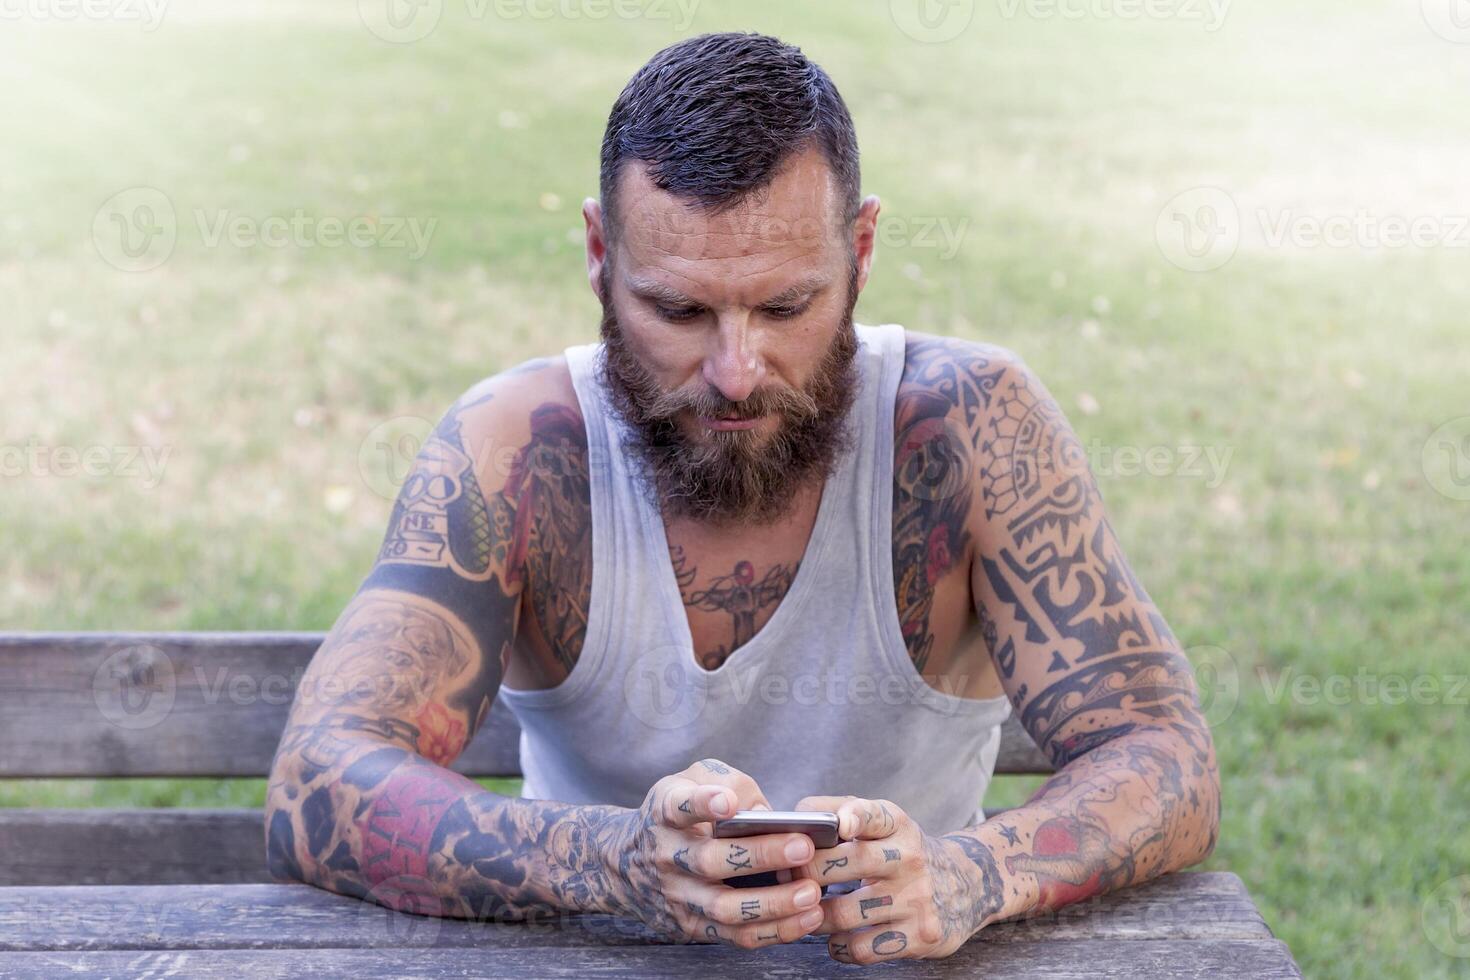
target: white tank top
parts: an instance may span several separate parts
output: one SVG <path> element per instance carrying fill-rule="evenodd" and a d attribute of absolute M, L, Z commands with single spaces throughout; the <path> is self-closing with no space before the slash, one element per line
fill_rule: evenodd
<path fill-rule="evenodd" d="M 697 662 L 657 503 L 643 491 L 621 424 L 610 411 L 599 368 L 601 345 L 574 346 L 565 351 L 587 429 L 592 507 L 593 572 L 585 642 L 571 674 L 557 687 L 536 691 L 500 688 L 500 696 L 520 722 L 524 797 L 637 807 L 653 782 L 702 758 L 718 758 L 752 775 L 776 809 L 788 809 L 807 794 L 852 795 L 896 801 L 929 833 L 944 833 L 978 822 L 1010 704 L 1005 697 L 971 700 L 934 690 L 916 672 L 901 635 L 892 571 L 893 404 L 905 361 L 905 334 L 901 326 L 858 327 L 860 386 L 849 417 L 854 442 L 825 485 L 809 543 L 787 594 L 760 631 L 711 672 Z"/>

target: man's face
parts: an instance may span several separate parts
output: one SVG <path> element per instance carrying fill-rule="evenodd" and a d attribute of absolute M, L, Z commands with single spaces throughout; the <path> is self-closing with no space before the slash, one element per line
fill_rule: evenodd
<path fill-rule="evenodd" d="M 828 472 L 843 447 L 844 419 L 855 388 L 853 312 L 866 262 L 839 224 L 840 207 L 825 159 L 814 150 L 795 156 L 765 191 L 720 214 L 709 214 L 655 187 L 639 164 L 627 167 L 619 189 L 617 243 L 595 271 L 604 312 L 602 329 L 608 352 L 607 380 L 619 411 L 630 424 L 666 511 L 715 522 L 770 519 L 782 513 L 800 486 Z M 876 214 L 875 200 L 863 210 Z"/>

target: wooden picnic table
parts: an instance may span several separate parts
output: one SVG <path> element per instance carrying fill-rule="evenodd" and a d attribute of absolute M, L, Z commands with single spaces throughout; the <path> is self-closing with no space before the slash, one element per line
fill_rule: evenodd
<path fill-rule="evenodd" d="M 753 952 L 719 945 L 655 944 L 639 922 L 603 916 L 567 916 L 553 923 L 481 923 L 409 915 L 300 884 L 235 884 L 227 885 L 34 886 L 0 888 L 0 976 L 292 978 L 307 976 L 480 977 L 607 977 L 796 978 L 844 975 L 863 968 L 834 962 L 820 937 Z M 899 961 L 872 968 L 885 977 L 1149 978 L 1301 977 L 1285 945 L 1272 937 L 1238 878 L 1230 873 L 1183 873 L 1040 918 L 995 925 L 945 961 Z"/>
<path fill-rule="evenodd" d="M 820 939 L 750 952 L 727 946 L 657 944 L 637 923 L 608 917 L 568 916 L 554 924 L 477 923 L 406 915 L 306 886 L 271 882 L 265 867 L 263 813 L 253 808 L 61 809 L 0 807 L 0 977 L 445 977 L 807 977 L 846 975 L 863 968 L 834 962 Z M 296 683 L 323 636 L 319 633 L 0 633 L 0 778 L 261 777 L 268 772 Z M 1052 915 L 994 926 L 945 961 L 895 961 L 871 969 L 891 977 L 1300 977 L 1286 946 L 1274 938 L 1235 874 L 1180 873 Z M 473 777 L 519 776 L 519 731 L 513 718 L 499 701 L 453 769 Z M 1000 775 L 1047 773 L 1051 764 L 1012 717 L 1003 729 L 995 770 Z"/>

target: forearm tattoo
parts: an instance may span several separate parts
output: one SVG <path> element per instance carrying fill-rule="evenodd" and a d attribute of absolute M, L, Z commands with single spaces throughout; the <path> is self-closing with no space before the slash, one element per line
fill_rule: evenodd
<path fill-rule="evenodd" d="M 993 856 L 985 845 L 971 836 L 957 834 L 942 838 L 925 837 L 925 851 L 933 888 L 933 899 L 942 931 L 942 943 L 956 937 L 967 939 L 992 919 L 1003 907 L 1005 894 L 1000 872 Z"/>
<path fill-rule="evenodd" d="M 322 720 L 289 728 L 269 791 L 267 849 L 270 872 L 277 877 L 299 880 L 406 911 L 461 918 L 512 920 L 541 917 L 560 911 L 624 912 L 637 896 L 647 901 L 658 892 L 652 869 L 610 863 L 606 856 L 627 850 L 627 836 L 636 832 L 635 813 L 616 807 L 590 807 L 502 798 L 398 745 L 366 743 L 353 735 L 362 729 L 354 715 L 329 715 Z M 407 744 L 413 733 L 405 731 L 396 741 Z"/>

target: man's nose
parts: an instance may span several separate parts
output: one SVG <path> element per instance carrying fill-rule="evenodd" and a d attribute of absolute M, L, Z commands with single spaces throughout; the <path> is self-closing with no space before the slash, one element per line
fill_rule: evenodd
<path fill-rule="evenodd" d="M 746 324 L 742 322 L 721 322 L 718 328 L 715 349 L 704 359 L 703 378 L 732 402 L 743 402 L 761 382 L 765 370 L 763 360 L 755 349 Z"/>

